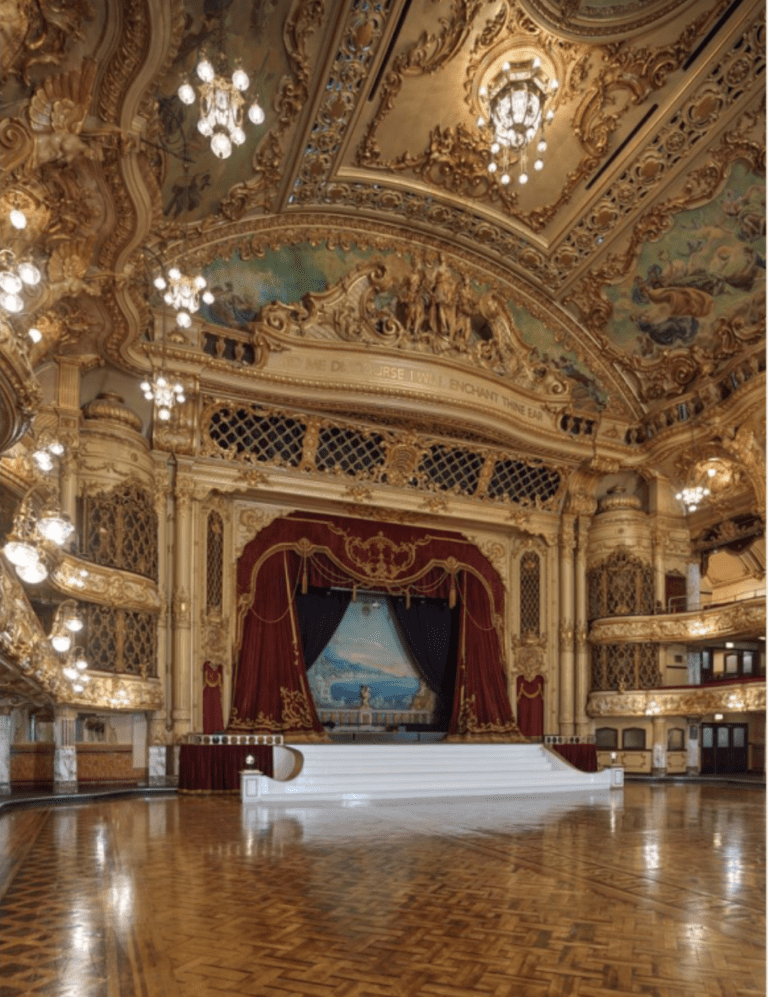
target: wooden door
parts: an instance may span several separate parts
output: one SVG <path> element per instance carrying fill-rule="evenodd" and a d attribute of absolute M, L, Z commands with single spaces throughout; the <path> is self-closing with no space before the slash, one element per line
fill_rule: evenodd
<path fill-rule="evenodd" d="M 703 724 L 701 739 L 701 774 L 728 774 L 748 771 L 747 724 Z"/>

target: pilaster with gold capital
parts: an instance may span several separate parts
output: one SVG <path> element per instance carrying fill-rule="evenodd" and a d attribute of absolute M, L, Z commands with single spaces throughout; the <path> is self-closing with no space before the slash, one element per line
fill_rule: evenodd
<path fill-rule="evenodd" d="M 578 735 L 586 735 L 591 731 L 591 725 L 586 713 L 586 706 L 590 688 L 590 654 L 587 636 L 587 548 L 591 516 L 580 516 L 578 522 L 578 542 L 576 552 L 575 579 L 575 721 Z"/>
<path fill-rule="evenodd" d="M 191 473 L 191 462 L 177 463 L 177 473 L 174 485 L 173 574 L 173 589 L 171 601 L 172 648 L 172 712 L 174 740 L 177 741 L 190 730 L 191 720 L 192 658 L 191 607 L 191 594 L 193 590 L 193 549 L 194 523 L 193 511 L 194 479 Z"/>
<path fill-rule="evenodd" d="M 559 708 L 559 733 L 565 737 L 574 734 L 574 646 L 573 642 L 575 610 L 574 573 L 575 516 L 562 516 L 559 543 L 559 593 L 560 597 L 559 614 L 559 679 L 560 685 Z"/>

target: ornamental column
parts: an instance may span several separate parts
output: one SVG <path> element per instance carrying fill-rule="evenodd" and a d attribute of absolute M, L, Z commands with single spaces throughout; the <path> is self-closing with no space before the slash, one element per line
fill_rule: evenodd
<path fill-rule="evenodd" d="M 194 485 L 191 462 L 180 463 L 178 459 L 174 492 L 175 513 L 174 522 L 173 579 L 173 593 L 171 602 L 172 650 L 172 704 L 173 738 L 176 743 L 191 730 L 191 673 L 192 651 L 191 613 L 193 531 L 193 495 Z"/>
<path fill-rule="evenodd" d="M 575 516 L 567 515 L 562 517 L 559 541 L 560 562 L 559 569 L 560 613 L 559 638 L 559 679 L 560 685 L 559 720 L 560 736 L 571 736 L 574 732 L 574 630 L 575 608 L 574 581 L 574 532 Z"/>
<path fill-rule="evenodd" d="M 61 465 L 59 502 L 62 512 L 68 514 L 74 524 L 76 522 L 77 476 L 77 463 L 75 452 L 79 443 L 81 362 L 73 359 L 59 358 L 57 362 L 57 412 L 58 418 L 57 435 L 58 441 L 64 445 L 65 451 Z"/>
<path fill-rule="evenodd" d="M 583 515 L 578 518 L 578 541 L 576 557 L 575 588 L 575 631 L 576 653 L 575 678 L 575 713 L 576 733 L 583 737 L 590 733 L 591 725 L 586 713 L 586 706 L 591 684 L 589 646 L 587 637 L 588 629 L 587 618 L 588 614 L 587 603 L 587 544 L 591 518 Z"/>
<path fill-rule="evenodd" d="M 77 761 L 75 742 L 75 723 L 77 712 L 73 707 L 57 705 L 55 709 L 54 722 L 54 776 L 53 789 L 55 794 L 66 794 L 78 792 Z"/>

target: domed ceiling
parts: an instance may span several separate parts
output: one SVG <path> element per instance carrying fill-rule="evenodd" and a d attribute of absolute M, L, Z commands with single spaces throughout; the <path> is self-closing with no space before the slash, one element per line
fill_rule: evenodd
<path fill-rule="evenodd" d="M 35 300 L 36 364 L 52 353 L 91 355 L 133 374 L 146 370 L 157 345 L 162 299 L 147 290 L 159 266 L 199 267 L 215 296 L 195 317 L 194 336 L 177 330 L 169 336 L 179 363 L 206 380 L 195 351 L 226 359 L 216 328 L 263 335 L 269 350 L 285 351 L 287 340 L 361 341 L 384 355 L 407 350 L 567 396 L 570 411 L 608 420 L 640 441 L 679 404 L 698 411 L 746 361 L 763 370 L 765 282 L 764 4 L 751 0 L 617 0 L 609 5 L 588 0 L 285 0 L 112 0 L 104 3 L 7 0 L 2 27 L 3 118 L 1 136 L 4 242 L 46 261 L 48 281 Z M 176 95 L 182 81 L 198 82 L 194 70 L 202 51 L 245 69 L 265 120 L 243 122 L 244 141 L 222 160 L 198 129 L 199 99 L 187 106 Z M 496 170 L 489 140 L 487 93 L 502 84 L 506 64 L 534 67 L 546 82 L 548 122 L 540 171 L 518 151 Z M 20 234 L 5 220 L 13 203 L 25 206 L 29 225 Z"/>

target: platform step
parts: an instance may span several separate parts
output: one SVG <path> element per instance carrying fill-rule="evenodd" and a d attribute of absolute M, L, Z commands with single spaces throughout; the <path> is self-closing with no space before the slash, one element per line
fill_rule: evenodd
<path fill-rule="evenodd" d="M 612 772 L 582 773 L 540 745 L 513 745 L 413 744 L 391 745 L 334 744 L 330 745 L 288 745 L 274 749 L 276 779 L 247 772 L 243 777 L 243 802 L 245 806 L 272 802 L 347 801 L 378 799 L 527 795 L 609 789 L 613 783 Z M 291 778 L 287 774 L 298 767 L 299 771 Z"/>

